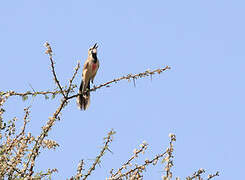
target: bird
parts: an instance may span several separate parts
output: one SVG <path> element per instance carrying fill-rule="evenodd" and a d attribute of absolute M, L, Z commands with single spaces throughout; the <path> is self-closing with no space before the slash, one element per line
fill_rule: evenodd
<path fill-rule="evenodd" d="M 77 98 L 77 104 L 79 109 L 84 111 L 89 107 L 90 103 L 90 82 L 94 83 L 94 79 L 96 75 L 99 68 L 99 61 L 97 57 L 97 51 L 98 45 L 96 42 L 88 51 L 88 57 L 85 62 L 83 67 L 82 74 L 82 80 L 80 85 L 79 92 Z"/>

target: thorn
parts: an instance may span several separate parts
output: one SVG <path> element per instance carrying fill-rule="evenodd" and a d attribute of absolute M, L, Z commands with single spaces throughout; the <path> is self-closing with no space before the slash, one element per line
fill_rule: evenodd
<path fill-rule="evenodd" d="M 133 77 L 134 87 L 136 87 L 135 77 L 134 79 Z"/>
<path fill-rule="evenodd" d="M 30 83 L 28 83 L 31 88 L 32 89 L 35 94 L 36 92 Z"/>

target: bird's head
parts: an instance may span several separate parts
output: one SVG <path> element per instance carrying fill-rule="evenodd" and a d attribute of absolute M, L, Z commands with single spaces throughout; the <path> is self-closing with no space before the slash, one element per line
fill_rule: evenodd
<path fill-rule="evenodd" d="M 88 51 L 88 54 L 89 56 L 93 54 L 97 54 L 97 52 L 98 44 L 96 43 L 95 42 L 94 46 L 90 47 Z"/>

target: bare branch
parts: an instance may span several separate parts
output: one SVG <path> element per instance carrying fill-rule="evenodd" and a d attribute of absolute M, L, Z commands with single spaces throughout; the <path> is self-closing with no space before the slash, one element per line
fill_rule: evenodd
<path fill-rule="evenodd" d="M 104 138 L 105 140 L 104 145 L 101 150 L 99 154 L 96 158 L 94 162 L 88 171 L 84 176 L 83 180 L 86 180 L 88 176 L 90 176 L 93 170 L 94 172 L 96 165 L 100 163 L 101 156 L 102 157 L 105 153 L 107 149 L 108 151 L 109 145 L 109 143 L 112 142 L 112 137 L 115 133 L 115 131 L 111 130 L 108 134 L 106 138 Z"/>
<path fill-rule="evenodd" d="M 129 175 L 138 170 L 144 170 L 147 165 L 152 164 L 157 161 L 162 157 L 165 155 L 166 155 L 167 151 L 166 151 L 162 153 L 158 155 L 157 155 L 151 160 L 145 160 L 145 163 L 139 166 L 137 166 L 133 169 L 131 169 L 131 170 L 127 172 L 122 174 L 116 178 L 112 178 L 110 179 L 109 177 L 110 180 L 121 179 L 121 178 Z"/>
<path fill-rule="evenodd" d="M 53 90 L 55 91 L 40 91 L 32 92 L 28 91 L 23 93 L 20 93 L 13 91 L 4 92 L 3 95 L 7 94 L 8 92 L 9 94 L 9 96 L 23 96 L 21 97 L 25 96 L 32 95 L 32 96 L 39 95 L 46 95 L 50 94 L 51 95 L 55 95 L 61 93 L 61 91 L 55 90 L 57 91 Z"/>
<path fill-rule="evenodd" d="M 58 87 L 60 90 L 48 91 L 34 91 L 33 89 L 33 92 L 29 91 L 23 93 L 19 93 L 14 91 L 2 92 L 1 96 L 2 95 L 4 95 L 8 94 L 10 96 L 20 96 L 22 97 L 30 95 L 34 96 L 39 95 L 56 95 L 62 93 L 60 94 L 65 94 L 65 95 L 67 99 L 68 95 L 74 88 L 72 85 L 72 83 L 80 67 L 80 63 L 79 61 L 76 67 L 75 66 L 75 71 L 72 77 L 69 81 L 68 89 L 64 90 L 62 88 L 59 87 L 61 87 L 58 82 L 57 79 L 56 72 L 55 74 L 54 66 L 52 66 L 52 71 L 55 78 L 54 78 L 56 83 L 58 84 Z M 61 92 L 61 88 L 63 90 Z M 53 62 L 53 60 L 50 61 Z"/>
<path fill-rule="evenodd" d="M 169 149 L 168 147 L 167 152 L 168 156 L 163 160 L 167 162 L 167 163 L 164 170 L 166 171 L 166 176 L 163 176 L 163 178 L 164 180 L 167 179 L 165 180 L 171 179 L 173 175 L 172 174 L 171 169 L 173 166 L 173 156 L 172 154 L 174 150 L 173 142 L 177 141 L 176 140 L 176 135 L 171 133 L 169 135 L 170 140 L 169 145 Z"/>
<path fill-rule="evenodd" d="M 77 172 L 76 179 L 80 179 L 81 176 L 82 178 L 82 172 L 84 164 L 84 162 L 82 159 L 79 163 L 77 168 Z"/>
<path fill-rule="evenodd" d="M 42 127 L 42 131 L 40 135 L 37 138 L 35 144 L 32 149 L 29 157 L 27 162 L 27 166 L 28 168 L 30 163 L 30 168 L 28 169 L 29 173 L 28 177 L 31 177 L 34 172 L 33 171 L 33 170 L 35 163 L 36 158 L 39 154 L 40 152 L 39 151 L 43 144 L 43 142 L 44 138 L 48 136 L 48 133 L 51 129 L 57 119 L 59 119 L 59 116 L 62 109 L 63 109 L 67 102 L 67 98 L 72 88 L 72 82 L 74 79 L 77 73 L 80 66 L 79 62 L 75 69 L 75 71 L 70 81 L 69 82 L 69 87 L 67 90 L 66 95 L 65 95 L 63 90 L 60 85 L 58 80 L 57 79 L 54 67 L 54 65 L 52 57 L 52 50 L 49 44 L 47 42 L 46 45 L 47 49 L 46 53 L 49 54 L 52 68 L 53 75 L 55 79 L 56 84 L 57 83 L 64 98 L 62 99 L 60 104 L 56 111 L 54 113 L 52 117 L 51 116 L 45 126 Z"/>
<path fill-rule="evenodd" d="M 133 179 L 133 180 L 140 179 L 144 176 L 141 174 L 143 170 L 146 170 L 146 167 L 152 164 L 154 165 L 158 163 L 159 159 L 165 156 L 166 156 L 163 160 L 162 162 L 167 162 L 167 164 L 165 168 L 166 174 L 167 175 L 162 178 L 165 179 L 171 179 L 172 177 L 172 173 L 170 170 L 170 169 L 173 165 L 171 158 L 174 156 L 172 156 L 173 148 L 173 142 L 176 141 L 176 137 L 175 135 L 170 133 L 169 135 L 170 139 L 170 147 L 164 152 L 158 155 L 157 155 L 151 160 L 146 159 L 144 163 L 141 165 L 136 165 L 135 163 L 135 168 L 129 170 L 123 173 L 122 171 L 127 169 L 127 166 L 132 164 L 130 162 L 137 157 L 140 152 L 144 152 L 145 149 L 146 151 L 147 145 L 146 143 L 141 144 L 141 149 L 139 150 L 136 149 L 134 152 L 136 154 L 132 157 L 125 163 L 123 165 L 121 168 L 119 168 L 117 172 L 113 174 L 113 170 L 110 171 L 111 175 L 109 179 L 108 177 L 108 180 L 121 180 L 125 178 L 127 179 L 130 178 L 130 180 Z"/>
<path fill-rule="evenodd" d="M 61 102 L 61 103 L 55 112 L 52 117 L 50 117 L 46 125 L 42 127 L 42 131 L 43 130 L 40 135 L 39 135 L 33 148 L 32 149 L 31 154 L 28 160 L 27 167 L 31 161 L 31 165 L 29 169 L 29 178 L 34 173 L 33 170 L 35 164 L 35 160 L 39 153 L 39 150 L 45 137 L 49 136 L 48 135 L 48 133 L 56 120 L 59 119 L 59 115 L 64 106 L 66 102 L 66 99 L 63 99 Z"/>
<path fill-rule="evenodd" d="M 129 74 L 125 76 L 115 79 L 112 80 L 90 89 L 90 91 L 95 91 L 100 88 L 105 87 L 110 87 L 109 85 L 113 83 L 117 83 L 117 82 L 122 80 L 126 80 L 130 81 L 132 78 L 134 82 L 134 84 L 136 79 L 141 78 L 148 76 L 152 77 L 155 73 L 158 73 L 159 74 L 166 70 L 170 69 L 169 65 L 164 68 L 161 68 L 151 71 L 148 70 L 144 72 L 136 74 L 135 75 Z M 67 94 L 67 93 L 69 89 L 69 92 L 75 88 L 73 86 L 72 88 L 72 83 L 71 83 L 74 79 L 80 67 L 80 63 L 78 61 L 78 65 L 76 66 L 75 71 L 72 78 L 69 81 L 69 88 L 66 90 L 61 90 L 63 91 L 58 90 L 50 91 L 40 91 L 32 92 L 28 91 L 23 93 L 19 93 L 14 91 L 3 92 L 2 95 L 5 95 L 9 93 L 9 96 L 24 96 L 33 95 L 31 96 L 40 95 L 54 95 L 59 94 L 63 92 L 63 93 Z M 68 97 L 67 98 L 67 99 L 71 99 L 78 96 L 78 94 Z"/>
<path fill-rule="evenodd" d="M 137 149 L 134 150 L 134 155 L 130 158 L 129 159 L 126 163 L 125 163 L 118 169 L 116 173 L 113 173 L 112 174 L 113 170 L 112 168 L 111 172 L 112 176 L 110 177 L 115 177 L 122 172 L 122 170 L 127 168 L 127 166 L 130 166 L 132 161 L 136 158 L 137 158 L 140 153 L 144 153 L 144 152 L 147 148 L 148 144 L 145 142 L 144 142 L 140 145 L 140 149 L 139 150 Z"/>
<path fill-rule="evenodd" d="M 6 152 L 7 152 L 12 149 L 12 148 L 18 139 L 19 137 L 24 135 L 27 122 L 28 122 L 27 119 L 29 116 L 30 111 L 29 110 L 30 107 L 28 107 L 24 109 L 25 113 L 24 118 L 24 123 L 22 129 L 22 131 L 15 137 L 10 145 L 6 150 Z"/>
<path fill-rule="evenodd" d="M 209 180 L 217 176 L 219 176 L 219 171 L 218 171 L 214 174 L 209 174 L 207 180 Z"/>
<path fill-rule="evenodd" d="M 45 44 L 46 49 L 47 47 L 46 54 L 50 55 L 49 56 L 49 57 L 51 64 L 52 71 L 54 78 L 55 83 L 56 83 L 60 90 L 64 98 L 66 99 L 66 97 L 60 84 L 55 71 L 53 58 L 52 57 L 52 50 L 50 45 L 47 41 Z"/>
<path fill-rule="evenodd" d="M 200 168 L 198 171 L 194 172 L 192 176 L 190 176 L 186 177 L 186 180 L 192 180 L 198 178 L 200 179 L 202 174 L 206 172 L 205 171 L 203 168 Z"/>
<path fill-rule="evenodd" d="M 80 63 L 79 61 L 76 67 L 75 66 L 75 71 L 72 77 L 69 81 L 69 85 L 66 93 L 66 100 L 68 96 L 70 91 L 72 88 L 72 83 L 74 79 L 77 74 L 78 71 L 80 67 Z"/>
<path fill-rule="evenodd" d="M 98 86 L 96 86 L 91 89 L 90 88 L 90 92 L 92 91 L 96 91 L 96 90 L 101 88 L 104 87 L 111 87 L 109 86 L 111 83 L 115 83 L 122 80 L 126 80 L 130 81 L 131 79 L 135 80 L 136 79 L 145 77 L 150 76 L 151 76 L 156 73 L 160 74 L 164 71 L 169 70 L 167 69 L 172 69 L 168 66 L 165 66 L 167 67 L 157 69 L 152 71 L 147 70 L 147 71 L 133 75 L 131 74 L 129 74 L 126 76 L 121 77 L 107 82 Z M 70 99 L 78 96 L 80 94 L 76 94 L 76 95 L 71 96 L 66 99 Z"/>

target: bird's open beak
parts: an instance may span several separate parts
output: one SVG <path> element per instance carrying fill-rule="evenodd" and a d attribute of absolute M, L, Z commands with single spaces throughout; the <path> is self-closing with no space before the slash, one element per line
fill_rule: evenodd
<path fill-rule="evenodd" d="M 97 49 L 98 48 L 98 44 L 96 42 L 95 45 L 94 44 L 93 49 Z"/>

